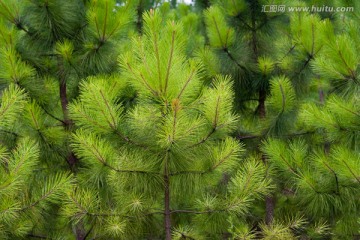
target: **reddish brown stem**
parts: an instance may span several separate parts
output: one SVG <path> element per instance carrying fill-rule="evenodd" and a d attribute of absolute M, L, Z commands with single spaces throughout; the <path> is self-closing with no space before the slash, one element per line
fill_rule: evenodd
<path fill-rule="evenodd" d="M 266 91 L 262 89 L 260 91 L 259 89 L 259 94 L 258 107 L 258 111 L 259 117 L 263 119 L 264 117 L 265 119 L 266 113 L 265 105 L 266 95 Z"/>
<path fill-rule="evenodd" d="M 164 194 L 164 200 L 165 208 L 164 213 L 165 217 L 164 221 L 165 229 L 166 240 L 171 240 L 171 221 L 170 198 L 170 182 L 169 175 L 165 173 L 164 178 L 165 189 Z"/>
<path fill-rule="evenodd" d="M 71 124 L 71 120 L 69 119 L 68 112 L 68 106 L 67 91 L 67 87 L 66 82 L 65 80 L 61 80 L 60 87 L 60 95 L 61 105 L 63 113 L 64 121 L 63 120 L 65 128 L 69 128 Z"/>
<path fill-rule="evenodd" d="M 274 212 L 275 204 L 274 197 L 270 196 L 267 196 L 265 200 L 266 208 L 265 224 L 270 225 L 272 223 L 274 216 Z"/>
<path fill-rule="evenodd" d="M 66 77 L 64 67 L 61 61 L 62 60 L 58 60 L 58 64 L 60 80 L 60 84 L 59 88 L 60 98 L 63 115 L 63 124 L 65 129 L 67 130 L 71 129 L 71 127 L 73 124 L 70 118 L 69 117 L 68 107 L 67 86 Z M 73 152 L 70 152 L 67 157 L 66 160 L 72 170 L 74 170 L 75 165 L 78 160 L 76 156 L 75 156 Z"/>

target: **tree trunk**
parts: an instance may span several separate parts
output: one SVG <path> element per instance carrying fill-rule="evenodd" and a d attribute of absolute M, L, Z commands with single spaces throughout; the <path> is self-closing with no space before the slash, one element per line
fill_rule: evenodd
<path fill-rule="evenodd" d="M 274 216 L 274 212 L 275 204 L 274 197 L 272 196 L 267 196 L 265 200 L 266 208 L 265 222 L 268 226 L 269 225 L 272 223 Z"/>
<path fill-rule="evenodd" d="M 171 240 L 171 225 L 170 206 L 170 191 L 169 187 L 170 183 L 170 179 L 166 169 L 166 173 L 164 176 L 164 182 L 165 186 L 164 193 L 164 206 L 165 204 L 164 215 L 165 219 L 164 220 L 164 224 L 165 230 L 166 240 Z"/>
<path fill-rule="evenodd" d="M 71 124 L 71 122 L 68 115 L 68 106 L 67 91 L 67 87 L 66 80 L 62 78 L 61 80 L 60 78 L 60 87 L 59 92 L 60 90 L 60 96 L 61 104 L 64 120 L 64 122 L 65 128 L 69 128 Z"/>
<path fill-rule="evenodd" d="M 137 7 L 137 19 L 136 23 L 137 29 L 140 34 L 142 33 L 142 28 L 143 22 L 142 17 L 144 10 L 144 4 L 143 0 L 140 0 Z"/>
<path fill-rule="evenodd" d="M 64 67 L 59 58 L 58 62 L 59 78 L 60 81 L 59 92 L 61 104 L 63 114 L 63 118 L 64 128 L 68 130 L 70 129 L 73 123 L 69 117 L 68 108 L 67 88 L 66 77 Z M 76 164 L 78 160 L 76 156 L 75 156 L 73 152 L 70 152 L 66 158 L 66 160 L 70 167 L 73 172 L 75 169 L 75 164 Z"/>
<path fill-rule="evenodd" d="M 87 235 L 82 221 L 79 222 L 79 223 L 75 225 L 73 230 L 75 235 L 76 240 L 84 240 L 86 239 L 86 235 Z"/>
<path fill-rule="evenodd" d="M 262 119 L 266 117 L 265 101 L 266 99 L 266 91 L 262 89 L 260 90 L 259 90 L 258 107 L 258 113 L 260 118 Z"/>
<path fill-rule="evenodd" d="M 265 198 L 265 209 L 266 207 L 265 222 L 268 226 L 269 225 L 272 223 L 274 216 L 275 201 L 273 196 L 270 195 Z M 266 91 L 261 89 L 259 92 L 259 100 L 258 111 L 259 117 L 263 119 L 264 118 L 266 117 L 265 101 L 266 99 Z M 264 155 L 263 157 L 263 160 L 266 165 L 266 160 Z"/>

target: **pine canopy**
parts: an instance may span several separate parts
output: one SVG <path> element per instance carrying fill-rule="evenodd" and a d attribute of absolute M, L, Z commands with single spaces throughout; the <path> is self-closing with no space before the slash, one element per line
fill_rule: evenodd
<path fill-rule="evenodd" d="M 239 240 L 266 239 L 358 239 L 360 235 L 360 81 L 360 5 L 358 1 L 329 0 L 325 1 L 209 0 L 194 0 L 189 4 L 174 0 L 34 0 L 28 1 L 0 0 L 0 239 L 164 239 L 168 240 L 229 239 Z M 306 11 L 315 6 L 332 7 L 332 11 Z"/>

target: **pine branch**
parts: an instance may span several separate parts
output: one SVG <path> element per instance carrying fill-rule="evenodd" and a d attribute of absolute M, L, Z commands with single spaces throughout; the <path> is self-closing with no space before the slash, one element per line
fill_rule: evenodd
<path fill-rule="evenodd" d="M 86 240 L 87 236 L 88 237 L 95 226 L 95 224 L 92 224 L 90 228 L 86 233 L 84 237 L 84 240 Z"/>
<path fill-rule="evenodd" d="M 357 81 L 355 73 L 353 70 L 353 69 L 350 68 L 346 62 L 343 56 L 341 51 L 339 49 L 338 53 L 343 63 L 346 67 L 349 72 L 349 74 L 352 80 L 353 79 L 357 84 Z"/>
<path fill-rule="evenodd" d="M 158 44 L 157 34 L 158 34 L 157 32 L 153 32 L 153 39 L 154 47 L 153 45 L 155 52 L 156 62 L 158 74 L 159 80 L 158 78 L 159 83 L 159 87 L 161 93 L 162 91 L 162 82 L 161 75 L 160 64 L 161 64 L 160 60 Z M 155 27 L 153 26 L 152 26 L 153 28 Z"/>
<path fill-rule="evenodd" d="M 238 19 L 239 19 L 241 23 L 243 23 L 244 26 L 249 30 L 253 30 L 252 26 L 251 26 L 241 17 L 241 13 L 239 13 L 239 14 L 234 17 Z"/>
<path fill-rule="evenodd" d="M 109 125 L 112 129 L 116 129 L 116 122 L 115 118 L 112 113 L 111 110 L 110 106 L 104 95 L 102 90 L 100 90 L 100 94 L 102 98 L 102 99 L 104 102 L 109 113 L 112 120 L 112 123 L 108 121 Z M 103 109 L 100 110 L 104 116 L 106 115 Z"/>
<path fill-rule="evenodd" d="M 66 128 L 70 128 L 72 124 L 72 122 L 69 118 L 68 113 L 68 106 L 67 87 L 66 78 L 65 74 L 65 70 L 63 64 L 62 64 L 60 59 L 58 59 L 58 66 L 60 82 L 59 91 L 60 95 L 61 105 L 63 113 L 64 120 L 62 121 L 65 123 L 64 127 Z"/>
<path fill-rule="evenodd" d="M 112 31 L 108 34 L 108 38 L 107 39 L 111 38 L 116 31 L 117 31 L 121 24 L 121 21 L 118 21 L 117 25 L 114 27 Z"/>
<path fill-rule="evenodd" d="M 104 21 L 103 30 L 103 34 L 101 40 L 101 41 L 105 42 L 106 28 L 107 24 L 108 12 L 109 11 L 108 8 L 108 1 L 105 1 L 105 12 Z"/>
<path fill-rule="evenodd" d="M 284 92 L 283 85 L 282 87 L 281 83 L 279 83 L 280 90 L 282 95 L 282 110 L 280 114 L 284 113 L 285 109 L 286 100 L 286 96 Z"/>
<path fill-rule="evenodd" d="M 297 177 L 300 179 L 304 179 L 305 181 L 312 190 L 316 193 L 321 193 L 315 189 L 315 185 L 314 187 L 306 178 L 302 178 L 301 175 L 301 173 L 297 173 L 299 172 L 293 168 L 290 164 L 284 157 L 281 153 L 280 155 L 280 159 L 284 161 L 283 162 L 287 165 L 289 170 Z"/>
<path fill-rule="evenodd" d="M 33 109 L 31 108 L 29 109 L 31 116 L 31 118 L 34 124 L 37 131 L 41 130 L 40 129 L 39 124 L 36 119 L 34 115 Z"/>
<path fill-rule="evenodd" d="M 120 138 L 126 142 L 135 146 L 143 148 L 143 149 L 151 151 L 149 150 L 151 149 L 147 146 L 136 142 L 131 139 L 120 132 L 117 128 L 115 122 L 115 116 L 112 115 L 110 110 L 110 106 L 105 97 L 102 91 L 100 90 L 101 95 L 103 100 L 104 100 L 107 107 L 111 115 L 112 121 L 114 123 L 112 123 L 108 121 L 108 124 L 112 130 L 114 134 L 115 134 L 120 137 Z M 79 109 L 78 109 L 77 113 L 87 120 L 87 122 L 91 123 L 101 129 L 105 129 L 103 125 L 100 124 L 92 118 L 91 118 L 85 113 Z M 105 112 L 101 109 L 102 114 L 105 115 Z"/>
<path fill-rule="evenodd" d="M 211 169 L 204 173 L 208 173 L 213 171 L 226 161 L 234 152 L 234 150 L 233 150 L 228 154 L 216 164 L 215 165 L 211 167 Z"/>
<path fill-rule="evenodd" d="M 56 189 L 55 188 L 51 189 L 51 190 L 47 192 L 38 199 L 32 203 L 31 203 L 28 205 L 23 207 L 18 211 L 24 211 L 34 207 L 41 202 L 46 199 L 52 194 L 54 193 Z"/>
<path fill-rule="evenodd" d="M 270 17 L 266 16 L 266 19 L 264 21 L 263 20 L 261 24 L 257 24 L 259 25 L 255 28 L 256 31 L 259 30 L 265 26 L 268 22 L 278 18 L 282 15 L 274 15 L 276 16 L 272 16 Z"/>
<path fill-rule="evenodd" d="M 83 206 L 81 204 L 78 200 L 71 195 L 69 195 L 70 200 L 77 206 L 77 208 L 81 210 L 81 214 L 90 216 L 95 217 L 112 217 L 116 216 L 117 217 L 136 218 L 138 217 L 138 215 L 134 216 L 121 213 L 111 212 L 90 212 Z M 164 212 L 160 211 L 157 211 L 153 212 L 141 214 L 141 217 L 150 216 L 150 215 L 159 214 L 164 214 Z M 89 231 L 91 231 L 90 229 Z"/>
<path fill-rule="evenodd" d="M 145 68 L 147 72 L 148 76 L 152 76 L 153 75 L 151 69 L 150 71 L 149 66 L 147 61 L 146 54 L 143 47 L 141 49 L 141 56 L 143 56 L 142 59 L 142 63 Z M 135 75 L 133 72 L 132 73 Z"/>
<path fill-rule="evenodd" d="M 193 210 L 183 210 L 179 209 L 181 210 L 173 210 L 172 209 L 171 214 L 176 213 L 183 213 L 187 214 L 185 213 L 192 214 L 205 214 L 221 212 L 225 212 L 229 211 L 228 209 L 224 209 L 212 210 L 201 211 Z"/>
<path fill-rule="evenodd" d="M 62 123 L 63 124 L 65 124 L 65 122 L 61 119 L 55 116 L 45 109 L 45 107 L 41 105 L 39 105 L 47 115 L 48 115 L 54 119 Z"/>
<path fill-rule="evenodd" d="M 351 174 L 355 179 L 359 184 L 360 182 L 360 178 L 354 173 L 352 168 L 348 165 L 347 161 L 343 159 L 340 160 L 344 163 L 344 164 Z"/>
<path fill-rule="evenodd" d="M 34 234 L 27 234 L 26 236 L 30 238 L 33 238 L 46 239 L 50 240 L 54 238 L 51 238 L 47 236 Z"/>
<path fill-rule="evenodd" d="M 172 65 L 172 61 L 174 50 L 175 35 L 175 31 L 173 31 L 172 34 L 171 42 L 170 53 L 169 59 L 168 61 L 166 74 L 165 78 L 165 82 L 164 93 L 166 93 L 168 85 L 169 78 L 171 66 Z"/>
<path fill-rule="evenodd" d="M 84 144 L 87 148 L 91 150 L 96 159 L 97 160 L 103 165 L 108 168 L 116 172 L 121 173 L 131 173 L 148 174 L 158 175 L 160 174 L 156 172 L 152 172 L 137 170 L 124 170 L 118 169 L 108 164 L 99 151 L 95 145 L 89 145 L 83 142 L 82 144 Z"/>
<path fill-rule="evenodd" d="M 10 131 L 2 129 L 0 129 L 0 132 L 4 132 L 5 133 L 10 134 L 16 137 L 20 137 L 22 136 L 17 133 Z"/>
<path fill-rule="evenodd" d="M 241 99 L 240 102 L 254 101 L 257 101 L 258 103 L 259 99 L 257 98 L 251 98 L 247 99 Z"/>
<path fill-rule="evenodd" d="M 179 93 L 177 97 L 177 100 L 178 98 L 179 100 L 182 95 L 184 91 L 185 90 L 189 83 L 192 79 L 195 74 L 196 71 L 197 70 L 193 69 L 190 74 L 190 75 L 182 88 Z"/>
<path fill-rule="evenodd" d="M 99 39 L 101 43 L 102 41 L 100 30 L 98 23 L 97 17 L 95 16 L 94 15 L 94 19 L 97 35 L 98 35 L 98 39 Z M 100 49 L 101 46 L 99 45 L 96 50 Z"/>
<path fill-rule="evenodd" d="M 306 68 L 312 59 L 314 59 L 313 56 L 314 55 L 309 55 L 307 59 L 305 61 L 303 65 L 298 72 L 294 75 L 293 75 L 292 79 L 300 75 Z"/>
<path fill-rule="evenodd" d="M 193 148 L 198 146 L 204 143 L 215 133 L 216 129 L 217 128 L 212 128 L 212 130 L 202 139 L 198 142 L 186 148 L 187 149 Z"/>
<path fill-rule="evenodd" d="M 356 116 L 360 117 L 360 113 L 358 113 L 342 105 L 336 105 L 338 106 L 350 113 Z"/>
<path fill-rule="evenodd" d="M 291 46 L 287 53 L 280 59 L 280 62 L 282 62 L 285 58 L 286 57 L 294 50 L 297 45 L 297 43 L 296 43 L 292 46 Z"/>
<path fill-rule="evenodd" d="M 192 174 L 201 174 L 199 175 L 206 173 L 203 171 L 180 171 L 172 173 L 171 173 L 168 175 L 173 176 L 179 175 Z"/>
<path fill-rule="evenodd" d="M 33 36 L 33 32 L 32 34 L 28 29 L 25 28 L 21 22 L 16 19 L 14 19 L 13 22 L 17 28 L 23 31 L 29 35 L 29 36 Z"/>
<path fill-rule="evenodd" d="M 229 51 L 228 48 L 223 48 L 223 50 L 234 63 L 241 69 L 246 72 L 247 71 L 246 67 L 245 67 L 239 63 Z"/>
<path fill-rule="evenodd" d="M 290 134 L 278 135 L 278 137 L 290 137 L 288 138 L 296 137 L 309 134 L 314 134 L 317 132 L 313 131 L 306 131 L 308 132 L 303 132 Z M 241 135 L 235 136 L 235 138 L 241 140 L 246 139 L 263 138 L 267 135 L 266 134 L 262 134 L 260 135 Z"/>
<path fill-rule="evenodd" d="M 315 34 L 314 23 L 311 24 L 312 38 L 312 47 L 311 51 L 310 56 L 313 56 L 314 55 L 315 41 Z"/>
<path fill-rule="evenodd" d="M 104 126 L 101 125 L 92 118 L 91 118 L 84 112 L 80 110 L 82 109 L 79 109 L 77 113 L 81 115 L 82 117 L 86 119 L 86 121 L 93 124 L 102 129 L 104 129 Z"/>
<path fill-rule="evenodd" d="M 146 80 L 141 72 L 140 74 L 139 72 L 139 75 L 146 87 L 156 96 L 160 95 L 159 94 L 156 90 L 154 90 Z M 136 78 L 138 77 L 136 73 L 133 70 L 130 64 L 128 63 L 125 64 L 129 67 L 128 68 L 133 74 Z"/>
<path fill-rule="evenodd" d="M 252 42 L 253 56 L 255 61 L 257 61 L 258 57 L 258 42 L 257 37 L 256 20 L 256 15 L 258 14 L 256 11 L 256 7 L 257 1 L 252 1 L 251 4 L 251 27 L 252 39 L 251 44 Z"/>
<path fill-rule="evenodd" d="M 199 174 L 201 175 L 211 173 L 224 163 L 234 152 L 235 151 L 232 151 L 225 156 L 218 162 L 214 165 L 209 168 L 208 170 L 202 171 L 180 171 L 168 174 L 171 176 L 181 175 L 188 174 Z"/>
<path fill-rule="evenodd" d="M 290 164 L 284 157 L 281 153 L 280 155 L 280 158 L 287 166 L 290 171 L 296 176 L 300 178 L 302 177 L 298 174 L 297 170 L 294 169 Z"/>
<path fill-rule="evenodd" d="M 12 11 L 10 11 L 6 5 L 2 0 L 0 0 L 0 4 L 2 7 L 4 9 L 8 12 L 12 19 L 7 18 L 7 16 L 5 15 L 2 16 L 5 17 L 8 21 L 13 22 L 13 21 L 11 20 L 16 18 L 12 15 Z"/>
<path fill-rule="evenodd" d="M 138 143 L 134 141 L 127 136 L 123 135 L 119 130 L 115 129 L 114 130 L 115 134 L 117 135 L 126 142 L 133 145 L 144 149 L 145 150 L 147 150 L 152 152 L 154 151 L 150 150 L 149 146 L 147 146 L 143 144 Z"/>
<path fill-rule="evenodd" d="M 334 88 L 329 91 L 329 95 L 335 92 L 339 89 L 340 89 L 347 84 L 347 81 L 341 81 L 341 83 L 336 85 Z M 345 79 L 348 79 L 346 78 L 348 77 L 344 76 Z M 334 79 L 337 80 L 343 80 L 341 79 Z"/>
<path fill-rule="evenodd" d="M 240 140 L 247 139 L 261 138 L 265 136 L 263 135 L 242 135 L 244 136 L 239 135 L 235 137 Z"/>
<path fill-rule="evenodd" d="M 222 42 L 220 31 L 217 23 L 215 19 L 215 17 L 212 17 L 213 22 L 215 26 L 216 31 L 217 31 L 220 42 L 223 47 L 226 48 L 226 45 L 224 45 L 223 40 Z"/>
<path fill-rule="evenodd" d="M 210 132 L 201 140 L 199 142 L 192 145 L 188 147 L 186 149 L 196 147 L 204 143 L 214 134 L 218 127 L 219 110 L 220 98 L 221 100 L 220 95 L 217 99 L 216 105 L 215 108 L 215 116 L 212 124 L 212 128 Z"/>
<path fill-rule="evenodd" d="M 17 17 L 13 15 L 13 12 L 17 9 L 11 10 L 9 9 L 4 2 L 0 0 L 0 4 L 2 8 L 6 10 L 8 13 L 10 17 L 10 18 L 3 14 L 3 17 L 9 21 L 10 22 L 14 24 L 17 28 L 18 29 L 23 31 L 29 35 L 29 36 L 33 36 L 33 33 L 29 32 L 29 30 L 25 28 L 21 22 L 19 21 Z M 16 15 L 19 15 L 19 13 L 20 12 L 16 11 Z"/>
<path fill-rule="evenodd" d="M 321 161 L 325 166 L 325 167 L 329 169 L 329 170 L 334 176 L 336 184 L 336 194 L 339 195 L 340 195 L 339 184 L 338 177 L 336 173 L 325 161 Z"/>
<path fill-rule="evenodd" d="M 220 100 L 221 100 L 220 95 L 217 99 L 216 105 L 215 108 L 215 115 L 213 123 L 213 129 L 216 129 L 218 125 L 219 114 Z"/>

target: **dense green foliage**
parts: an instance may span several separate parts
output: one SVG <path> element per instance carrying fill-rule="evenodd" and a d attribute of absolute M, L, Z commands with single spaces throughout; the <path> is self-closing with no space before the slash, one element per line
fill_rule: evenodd
<path fill-rule="evenodd" d="M 176 1 L 144 0 L 117 1 L 113 0 L 0 0 L 0 239 L 270 239 L 358 239 L 360 235 L 360 77 L 360 5 L 358 1 L 327 0 L 279 1 L 255 0 L 195 0 L 191 6 Z M 288 6 L 325 6 L 354 8 L 347 12 L 324 12 L 288 11 Z M 285 5 L 285 11 L 263 11 L 267 5 Z"/>

